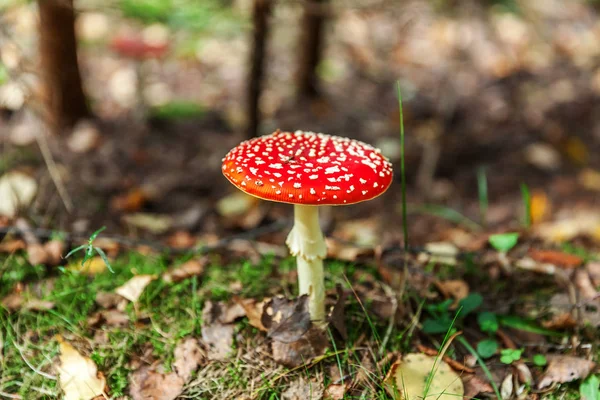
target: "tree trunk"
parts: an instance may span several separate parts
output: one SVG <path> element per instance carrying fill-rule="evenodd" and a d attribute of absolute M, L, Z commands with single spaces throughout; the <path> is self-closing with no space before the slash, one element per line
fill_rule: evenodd
<path fill-rule="evenodd" d="M 319 86 L 316 74 L 316 69 L 321 60 L 323 48 L 323 44 L 324 28 L 326 16 L 323 11 L 323 5 L 327 4 L 328 0 L 306 0 L 306 4 L 303 18 L 301 40 L 299 48 L 300 56 L 298 63 L 299 67 L 297 76 L 298 82 L 298 97 L 311 99 L 319 96 Z"/>
<path fill-rule="evenodd" d="M 73 0 L 38 0 L 40 23 L 39 27 L 40 43 L 41 74 L 43 85 L 43 99 L 45 103 L 47 118 L 54 132 L 59 132 L 74 125 L 80 119 L 90 115 L 82 85 L 77 56 L 77 46 L 75 34 L 75 18 Z"/>
<path fill-rule="evenodd" d="M 260 123 L 260 102 L 259 102 L 263 84 L 266 44 L 269 32 L 269 17 L 271 13 L 272 5 L 272 0 L 254 0 L 253 13 L 253 47 L 250 56 L 250 63 L 248 95 L 247 103 L 248 111 L 248 125 L 247 134 L 250 138 L 256 136 L 258 132 Z"/>

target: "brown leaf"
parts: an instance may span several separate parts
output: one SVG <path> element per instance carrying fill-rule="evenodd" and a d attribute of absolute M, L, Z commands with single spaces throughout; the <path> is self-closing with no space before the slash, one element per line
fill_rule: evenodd
<path fill-rule="evenodd" d="M 8 295 L 8 296 L 4 297 L 0 303 L 4 307 L 10 311 L 14 311 L 20 309 L 24 302 L 23 294 L 19 292 L 15 292 Z"/>
<path fill-rule="evenodd" d="M 190 277 L 202 275 L 205 269 L 207 259 L 201 259 L 199 260 L 190 260 L 175 268 L 171 268 L 162 275 L 163 280 L 170 283 L 177 282 L 190 278 Z"/>
<path fill-rule="evenodd" d="M 1 303 L 3 307 L 4 307 L 10 311 L 15 311 L 20 309 L 36 311 L 45 311 L 54 308 L 55 305 L 56 304 L 50 301 L 46 301 L 35 298 L 31 298 L 26 300 L 23 292 L 15 292 L 2 299 Z"/>
<path fill-rule="evenodd" d="M 529 256 L 536 261 L 542 263 L 547 263 L 556 265 L 565 268 L 575 268 L 579 266 L 583 263 L 583 259 L 575 255 L 570 254 L 559 251 L 549 250 L 543 250 L 529 249 Z"/>
<path fill-rule="evenodd" d="M 571 312 L 565 312 L 560 314 L 554 315 L 550 320 L 541 322 L 542 326 L 548 329 L 569 329 L 573 328 L 577 326 L 577 321 L 573 317 Z"/>
<path fill-rule="evenodd" d="M 167 239 L 167 244 L 172 247 L 176 249 L 184 249 L 193 247 L 197 243 L 197 238 L 192 235 L 187 231 L 179 230 L 170 235 Z"/>
<path fill-rule="evenodd" d="M 20 250 L 26 249 L 26 245 L 24 241 L 20 239 L 13 239 L 11 240 L 5 240 L 1 242 L 0 243 L 0 253 L 8 253 L 10 254 Z"/>
<path fill-rule="evenodd" d="M 308 295 L 303 295 L 297 299 L 289 300 L 282 296 L 278 296 L 271 299 L 264 307 L 264 312 L 261 319 L 262 324 L 268 329 L 268 336 L 276 341 L 289 343 L 297 341 L 308 331 L 311 326 L 310 316 L 308 310 Z"/>
<path fill-rule="evenodd" d="M 119 310 L 113 309 L 109 309 L 107 310 L 103 310 L 96 313 L 89 317 L 87 321 L 89 326 L 93 327 L 98 326 L 103 322 L 108 326 L 120 326 L 122 327 L 128 325 L 130 321 L 128 315 L 123 312 Z"/>
<path fill-rule="evenodd" d="M 110 204 L 111 209 L 116 211 L 133 212 L 139 211 L 149 198 L 142 188 L 137 187 L 130 190 L 129 192 L 113 197 Z"/>
<path fill-rule="evenodd" d="M 151 370 L 151 367 L 147 366 L 139 369 L 130 376 L 130 394 L 133 400 L 175 400 L 181 394 L 185 383 L 183 379 L 175 373 L 164 374 L 157 372 Z"/>
<path fill-rule="evenodd" d="M 290 368 L 297 367 L 309 362 L 314 358 L 323 354 L 329 343 L 328 337 L 322 329 L 313 326 L 301 337 L 297 340 L 292 342 L 283 342 L 275 340 L 271 343 L 272 350 L 275 361 Z"/>
<path fill-rule="evenodd" d="M 201 346 L 197 339 L 190 337 L 188 337 L 178 344 L 174 352 L 175 362 L 174 360 L 173 367 L 178 376 L 182 378 L 185 382 L 189 381 L 193 372 L 201 365 L 205 364 L 207 359 L 207 355 L 205 350 Z"/>
<path fill-rule="evenodd" d="M 323 398 L 324 391 L 323 378 L 321 374 L 319 374 L 309 380 L 302 376 L 291 382 L 290 386 L 281 394 L 282 400 L 319 400 Z"/>
<path fill-rule="evenodd" d="M 49 310 L 54 308 L 55 304 L 54 302 L 41 300 L 39 299 L 32 298 L 25 303 L 23 307 L 25 310 L 44 311 Z"/>
<path fill-rule="evenodd" d="M 32 265 L 43 265 L 47 263 L 48 257 L 43 245 L 38 243 L 32 243 L 27 246 L 27 256 L 28 262 Z"/>
<path fill-rule="evenodd" d="M 538 389 L 542 389 L 556 383 L 564 383 L 579 379 L 585 379 L 595 367 L 596 364 L 592 361 L 577 357 L 569 356 L 557 356 L 551 358 L 544 374 L 538 382 Z"/>
<path fill-rule="evenodd" d="M 590 300 L 598 297 L 598 292 L 595 287 L 587 270 L 583 269 L 576 269 L 573 279 L 573 282 L 581 294 L 582 299 Z"/>
<path fill-rule="evenodd" d="M 59 240 L 50 240 L 44 244 L 44 249 L 46 253 L 47 259 L 47 265 L 56 265 L 60 264 L 63 260 L 62 256 L 65 250 L 65 245 L 63 241 Z"/>
<path fill-rule="evenodd" d="M 465 281 L 461 280 L 448 280 L 444 281 L 438 281 L 434 282 L 435 285 L 442 294 L 447 298 L 453 298 L 456 300 L 460 300 L 468 296 L 469 292 L 469 286 Z"/>
<path fill-rule="evenodd" d="M 243 308 L 236 304 L 235 306 L 239 307 L 241 315 L 238 312 L 234 311 L 227 315 L 227 311 L 233 309 L 233 307 L 229 307 L 221 303 L 214 303 L 208 300 L 205 304 L 202 315 L 203 315 L 202 338 L 204 342 L 208 347 L 208 359 L 213 360 L 221 360 L 226 359 L 230 352 L 233 344 L 233 336 L 235 328 L 230 322 L 233 322 L 237 317 L 245 315 Z"/>
<path fill-rule="evenodd" d="M 489 394 L 494 392 L 493 388 L 489 382 L 480 377 L 476 375 L 463 375 L 462 378 L 464 386 L 464 397 L 462 398 L 469 399 L 475 398 L 480 394 Z"/>
<path fill-rule="evenodd" d="M 336 289 L 337 290 L 338 298 L 336 302 L 332 308 L 329 316 L 328 321 L 336 330 L 345 341 L 347 338 L 347 330 L 345 322 L 345 303 L 348 296 L 348 292 L 344 291 L 342 287 L 338 285 Z"/>
<path fill-rule="evenodd" d="M 325 390 L 323 400 L 340 400 L 344 399 L 344 397 L 348 388 L 348 384 L 330 384 Z"/>
<path fill-rule="evenodd" d="M 127 301 L 123 297 L 115 293 L 105 292 L 98 292 L 95 299 L 96 303 L 100 306 L 107 309 L 116 307 Z"/>
<path fill-rule="evenodd" d="M 263 331 L 268 331 L 268 329 L 263 325 L 261 320 L 264 310 L 264 306 L 266 302 L 270 301 L 270 299 L 266 299 L 260 302 L 255 299 L 241 299 L 234 296 L 234 301 L 240 305 L 244 310 L 250 324 L 251 325 Z"/>

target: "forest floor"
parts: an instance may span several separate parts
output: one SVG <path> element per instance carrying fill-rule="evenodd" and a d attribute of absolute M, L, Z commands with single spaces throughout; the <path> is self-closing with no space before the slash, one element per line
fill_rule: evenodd
<path fill-rule="evenodd" d="M 325 277 L 332 314 L 324 333 L 311 328 L 303 298 L 297 299 L 296 271 L 283 243 L 291 222 L 291 206 L 247 199 L 220 176 L 221 157 L 244 138 L 243 96 L 248 32 L 243 5 L 218 14 L 217 24 L 194 25 L 206 11 L 200 7 L 186 13 L 162 10 L 172 16 L 141 14 L 134 2 L 123 1 L 120 9 L 91 8 L 81 11 L 79 31 L 84 82 L 97 117 L 66 135 L 40 140 L 34 100 L 6 110 L 0 122 L 0 179 L 26 175 L 37 196 L 25 207 L 0 222 L 0 398 L 53 399 L 67 393 L 135 398 L 390 399 L 405 391 L 415 396 L 494 397 L 496 389 L 505 398 L 599 398 L 597 376 L 600 267 L 599 259 L 600 123 L 600 32 L 596 10 L 585 3 L 530 2 L 518 12 L 467 5 L 444 11 L 419 1 L 386 10 L 339 9 L 328 36 L 325 61 L 319 69 L 323 95 L 318 101 L 295 101 L 293 84 L 297 7 L 286 5 L 276 9 L 263 104 L 263 134 L 279 128 L 313 130 L 360 139 L 383 149 L 397 172 L 389 192 L 370 202 L 347 207 L 324 208 L 321 216 L 329 247 Z M 16 46 L 6 46 L 2 61 L 10 72 L 0 83 L 29 82 L 35 44 L 31 4 L 6 12 Z M 114 32 L 168 42 L 170 51 L 165 58 L 137 64 L 116 55 L 108 45 Z M 403 89 L 406 144 L 408 219 L 403 222 L 399 165 L 399 116 L 395 85 L 398 78 Z M 107 227 L 93 242 L 107 254 L 110 269 L 99 255 L 80 266 L 82 254 L 61 258 L 102 226 Z M 406 372 L 420 382 L 443 382 L 427 389 L 410 387 L 399 380 Z M 140 70 L 144 80 L 143 107 L 134 89 Z M 404 251 L 403 226 L 406 222 L 410 247 Z M 75 375 L 70 384 L 57 377 Z"/>

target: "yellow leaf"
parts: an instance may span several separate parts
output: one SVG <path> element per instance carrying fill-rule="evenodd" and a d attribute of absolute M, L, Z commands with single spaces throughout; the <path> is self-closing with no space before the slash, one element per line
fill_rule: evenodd
<path fill-rule="evenodd" d="M 530 211 L 531 223 L 534 224 L 538 223 L 546 219 L 546 217 L 550 214 L 551 206 L 550 201 L 544 192 L 537 191 L 532 194 L 530 201 Z"/>
<path fill-rule="evenodd" d="M 59 383 L 64 393 L 64 400 L 90 400 L 98 396 L 104 395 L 106 390 L 106 380 L 102 373 L 99 373 L 95 364 L 92 360 L 83 356 L 72 346 L 60 337 L 57 338 L 60 344 L 60 366 L 58 366 L 59 374 Z"/>
<path fill-rule="evenodd" d="M 568 157 L 574 162 L 580 165 L 584 165 L 588 163 L 589 159 L 589 152 L 586 145 L 580 138 L 576 137 L 571 137 L 567 139 L 565 150 Z"/>
<path fill-rule="evenodd" d="M 81 273 L 86 275 L 93 276 L 102 273 L 106 271 L 107 267 L 105 263 L 100 256 L 91 257 L 82 267 L 81 262 L 78 261 L 70 264 L 68 268 L 72 270 L 81 272 Z"/>
<path fill-rule="evenodd" d="M 435 367 L 436 357 L 432 357 L 418 353 L 412 353 L 405 356 L 401 361 L 397 361 L 392 367 L 385 380 L 386 390 L 393 395 L 398 395 L 400 399 L 407 400 L 421 400 L 425 398 L 443 400 L 452 400 L 461 399 L 464 393 L 464 389 L 462 381 L 459 375 L 451 369 L 447 363 L 438 359 L 437 367 Z M 428 381 L 430 381 L 430 386 L 426 388 Z M 435 375 L 429 378 L 432 373 Z"/>
<path fill-rule="evenodd" d="M 132 278 L 127 282 L 123 285 L 117 288 L 114 292 L 132 302 L 136 302 L 137 301 L 147 285 L 153 280 L 157 277 L 153 275 L 137 275 Z"/>

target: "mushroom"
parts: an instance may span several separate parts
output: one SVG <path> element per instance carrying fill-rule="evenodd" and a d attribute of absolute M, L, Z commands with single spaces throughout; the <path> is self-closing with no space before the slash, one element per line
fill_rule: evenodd
<path fill-rule="evenodd" d="M 248 194 L 266 200 L 294 204 L 294 225 L 286 240 L 291 254 L 297 257 L 298 278 L 300 295 L 309 294 L 309 310 L 312 320 L 321 322 L 325 320 L 323 260 L 327 253 L 326 243 L 319 224 L 318 205 L 348 205 L 372 199 L 384 193 L 391 184 L 393 174 L 391 164 L 377 149 L 367 144 L 352 139 L 311 132 L 298 131 L 294 133 L 277 131 L 271 134 L 245 141 L 230 151 L 223 160 L 222 172 L 231 183 Z"/>

